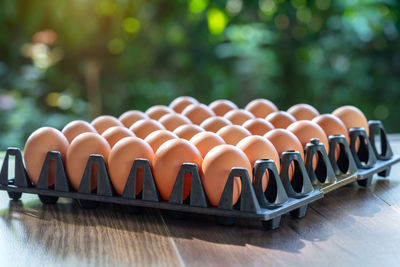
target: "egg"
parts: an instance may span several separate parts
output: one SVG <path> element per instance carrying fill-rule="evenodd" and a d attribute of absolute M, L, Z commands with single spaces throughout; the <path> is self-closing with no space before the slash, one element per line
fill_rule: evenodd
<path fill-rule="evenodd" d="M 194 145 L 183 139 L 174 139 L 167 141 L 159 147 L 155 154 L 153 162 L 153 173 L 156 184 L 161 196 L 165 200 L 169 200 L 175 181 L 183 163 L 193 163 L 197 165 L 199 171 L 201 171 L 202 159 L 200 153 Z M 183 199 L 186 199 L 190 193 L 191 178 L 191 174 L 185 174 L 183 194 Z"/>
<path fill-rule="evenodd" d="M 317 109 L 310 105 L 309 104 L 301 103 L 302 104 L 297 104 L 288 109 L 287 112 L 294 116 L 296 119 L 297 120 L 311 120 L 316 117 L 320 115 Z"/>
<path fill-rule="evenodd" d="M 159 121 L 166 129 L 170 131 L 174 131 L 177 128 L 182 125 L 191 124 L 192 122 L 186 117 L 180 114 L 175 113 L 171 114 L 173 113 L 169 114 L 167 114 L 160 118 Z"/>
<path fill-rule="evenodd" d="M 255 118 L 253 114 L 246 110 L 240 109 L 234 109 L 236 110 L 232 110 L 225 114 L 224 117 L 225 118 L 232 122 L 233 124 L 237 125 L 241 125 L 248 120 L 253 119 Z"/>
<path fill-rule="evenodd" d="M 95 154 L 103 155 L 106 166 L 108 161 L 108 156 L 111 148 L 105 138 L 98 134 L 94 133 L 83 133 L 76 137 L 72 142 L 68 148 L 66 158 L 66 171 L 71 184 L 74 189 L 78 190 L 90 155 Z M 92 172 L 91 183 L 91 190 L 94 190 L 97 186 L 97 168 L 93 168 Z"/>
<path fill-rule="evenodd" d="M 217 117 L 212 117 L 208 118 L 200 124 L 200 128 L 201 126 L 204 130 L 209 131 L 216 133 L 217 131 L 223 127 L 228 125 L 232 125 L 232 123 L 227 119 L 223 117 L 215 116 Z"/>
<path fill-rule="evenodd" d="M 98 117 L 91 122 L 91 124 L 96 130 L 99 134 L 101 134 L 106 130 L 111 127 L 116 126 L 123 126 L 123 124 L 116 118 L 112 116 L 108 115 L 104 115 Z"/>
<path fill-rule="evenodd" d="M 323 114 L 321 115 L 316 117 L 311 121 L 318 124 L 324 131 L 327 137 L 331 135 L 343 135 L 345 136 L 348 143 L 350 143 L 350 139 L 346 127 L 342 121 L 337 117 L 333 115 L 329 114 Z"/>
<path fill-rule="evenodd" d="M 33 184 L 37 184 L 48 151 L 56 151 L 60 152 L 63 163 L 65 160 L 67 151 L 69 144 L 67 139 L 59 130 L 49 127 L 42 127 L 33 132 L 29 137 L 26 142 L 24 149 L 24 159 L 26 168 L 29 178 Z M 53 161 L 50 161 L 49 172 L 49 186 L 54 185 L 55 171 L 55 165 Z"/>
<path fill-rule="evenodd" d="M 269 114 L 273 112 L 278 111 L 278 109 L 274 103 L 269 100 L 265 99 L 255 99 L 247 104 L 245 108 L 245 110 L 249 111 L 250 112 L 256 117 L 260 118 L 264 118 Z"/>
<path fill-rule="evenodd" d="M 76 120 L 69 123 L 63 128 L 62 132 L 67 139 L 70 144 L 74 138 L 80 134 L 86 132 L 92 132 L 97 133 L 96 129 L 93 126 L 87 122 L 82 120 Z"/>
<path fill-rule="evenodd" d="M 220 129 L 216 134 L 223 138 L 226 143 L 231 145 L 235 145 L 241 140 L 246 137 L 251 135 L 251 134 L 248 130 L 241 126 L 235 125 L 229 125 Z"/>
<path fill-rule="evenodd" d="M 154 152 L 156 152 L 161 145 L 167 141 L 173 139 L 175 139 L 180 138 L 177 135 L 167 130 L 158 130 L 149 134 L 144 140 L 146 142 L 151 146 Z"/>
<path fill-rule="evenodd" d="M 133 132 L 122 126 L 116 126 L 109 128 L 103 132 L 102 136 L 106 139 L 109 144 L 111 148 L 121 139 L 127 137 L 135 136 L 135 134 Z"/>
<path fill-rule="evenodd" d="M 274 129 L 274 126 L 269 122 L 264 119 L 258 118 L 253 118 L 255 119 L 246 120 L 248 121 L 244 122 L 242 126 L 248 130 L 252 135 L 257 135 L 262 136 L 266 134 L 269 131 Z"/>
<path fill-rule="evenodd" d="M 186 124 L 188 125 L 184 125 L 180 126 L 173 131 L 179 138 L 183 138 L 184 139 L 189 140 L 196 134 L 204 131 L 204 129 L 197 125 L 191 124 Z"/>
<path fill-rule="evenodd" d="M 141 111 L 135 110 L 129 110 L 131 111 L 124 112 L 118 119 L 122 122 L 125 127 L 129 128 L 134 123 L 139 120 L 148 118 L 146 114 Z"/>
<path fill-rule="evenodd" d="M 198 150 L 203 158 L 204 158 L 209 151 L 215 147 L 219 145 L 225 144 L 225 142 L 221 137 L 214 133 L 213 132 L 205 131 L 206 132 L 202 132 L 198 133 L 191 138 L 190 141 Z"/>
<path fill-rule="evenodd" d="M 343 122 L 347 129 L 348 131 L 352 128 L 364 128 L 368 136 L 369 134 L 369 128 L 367 119 L 361 110 L 356 107 L 348 105 L 347 106 L 343 106 L 338 108 L 334 111 L 331 113 L 336 116 Z"/>
<path fill-rule="evenodd" d="M 127 137 L 118 141 L 115 145 L 111 150 L 109 154 L 108 161 L 108 167 L 110 179 L 113 186 L 117 194 L 122 195 L 131 170 L 133 165 L 134 161 L 139 158 L 148 160 L 151 167 L 154 155 L 153 151 L 150 145 L 141 139 L 136 137 Z M 139 169 L 137 174 L 136 187 L 136 194 L 138 194 L 142 191 L 143 185 L 143 170 Z"/>
<path fill-rule="evenodd" d="M 144 119 L 136 122 L 129 128 L 136 136 L 142 139 L 146 138 L 146 136 L 153 132 L 157 130 L 165 130 L 165 127 L 159 122 L 155 120 L 151 119 Z"/>
<path fill-rule="evenodd" d="M 255 161 L 263 159 L 270 159 L 274 161 L 278 171 L 280 168 L 280 158 L 278 153 L 272 143 L 267 139 L 263 137 L 259 136 L 248 136 L 240 141 L 236 146 L 238 148 L 244 152 L 248 158 L 251 165 L 254 169 Z M 262 178 L 262 183 L 263 191 L 265 191 L 268 185 L 269 177 L 268 169 L 264 174 Z"/>
<path fill-rule="evenodd" d="M 171 108 L 163 105 L 155 105 L 157 106 L 153 106 L 146 110 L 145 114 L 150 118 L 155 120 L 159 120 L 160 118 L 166 114 L 173 113 L 175 113 Z"/>
<path fill-rule="evenodd" d="M 302 145 L 298 138 L 291 132 L 287 130 L 283 129 L 274 129 L 265 134 L 264 137 L 268 139 L 274 146 L 280 157 L 281 157 L 282 153 L 288 151 L 295 151 L 299 152 L 302 159 L 304 162 L 304 150 Z M 292 161 L 290 168 L 289 169 L 289 180 L 291 181 L 293 177 L 295 165 Z"/>
<path fill-rule="evenodd" d="M 195 124 L 199 125 L 205 120 L 210 117 L 215 116 L 215 114 L 210 108 L 203 104 L 192 104 L 188 106 L 182 111 L 182 115 L 183 115 L 190 119 L 191 122 Z"/>
<path fill-rule="evenodd" d="M 303 147 L 304 148 L 306 147 L 307 143 L 309 143 L 312 138 L 318 138 L 320 141 L 324 146 L 327 153 L 329 153 L 329 144 L 328 139 L 325 133 L 321 127 L 317 124 L 311 121 L 304 120 L 300 120 L 290 125 L 287 129 L 288 130 L 297 136 Z"/>
<path fill-rule="evenodd" d="M 214 111 L 214 113 L 218 116 L 222 116 L 231 110 L 238 109 L 238 107 L 231 101 L 223 99 L 219 100 L 216 100 L 209 104 L 209 108 Z"/>
<path fill-rule="evenodd" d="M 237 167 L 245 168 L 252 178 L 252 169 L 249 161 L 246 155 L 241 150 L 234 146 L 230 145 L 219 145 L 208 152 L 203 161 L 202 166 L 202 175 L 201 177 L 204 190 L 211 206 L 218 206 L 220 200 L 228 178 L 232 168 Z M 236 205 L 241 193 L 241 181 L 239 177 L 234 178 L 232 201 L 232 205 Z"/>
<path fill-rule="evenodd" d="M 268 121 L 276 128 L 286 129 L 289 125 L 296 121 L 296 120 L 290 113 L 283 111 L 279 111 L 269 114 L 265 119 Z"/>
<path fill-rule="evenodd" d="M 175 112 L 180 113 L 188 106 L 192 104 L 196 104 L 200 103 L 194 98 L 189 96 L 182 96 L 177 98 L 170 103 L 169 107 L 173 109 Z"/>

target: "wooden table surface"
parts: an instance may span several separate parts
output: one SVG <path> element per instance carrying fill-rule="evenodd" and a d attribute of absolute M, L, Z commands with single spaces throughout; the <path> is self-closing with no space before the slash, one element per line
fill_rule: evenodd
<path fill-rule="evenodd" d="M 144 209 L 141 213 L 133 214 L 127 213 L 125 207 L 105 204 L 94 210 L 81 210 L 75 202 L 68 199 L 60 199 L 56 205 L 43 205 L 35 195 L 23 194 L 22 201 L 10 201 L 6 192 L 0 192 L 0 266 L 134 266 L 236 266 L 240 265 L 263 266 L 267 265 L 278 266 L 400 266 L 400 165 L 395 165 L 389 178 L 374 177 L 373 185 L 368 188 L 362 188 L 354 184 L 341 188 L 326 195 L 323 199 L 311 204 L 305 217 L 301 219 L 294 219 L 288 215 L 283 216 L 280 228 L 272 231 L 265 231 L 259 222 L 241 220 L 234 226 L 224 226 L 217 224 L 213 218 L 202 216 L 179 218 L 155 209 Z M 400 136 L 390 136 L 394 153 L 400 153 Z"/>

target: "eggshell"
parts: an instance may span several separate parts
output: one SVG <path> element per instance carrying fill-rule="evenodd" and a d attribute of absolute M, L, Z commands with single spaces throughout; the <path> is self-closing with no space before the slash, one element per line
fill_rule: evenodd
<path fill-rule="evenodd" d="M 244 122 L 242 126 L 251 132 L 252 135 L 258 135 L 262 136 L 266 134 L 269 131 L 274 129 L 274 126 L 269 122 L 264 119 L 258 118 L 254 118 L 256 119 L 251 119 L 245 122 Z"/>
<path fill-rule="evenodd" d="M 350 140 L 348 132 L 345 125 L 344 124 L 339 118 L 333 115 L 329 114 L 322 114 L 322 115 L 315 117 L 312 121 L 318 124 L 324 131 L 329 141 L 329 136 L 332 135 L 343 135 L 345 136 L 348 143 L 349 144 L 350 144 Z M 339 145 L 335 150 L 335 155 L 336 161 L 339 157 L 340 151 Z"/>
<path fill-rule="evenodd" d="M 97 133 L 96 129 L 90 124 L 88 122 L 81 120 L 76 120 L 69 123 L 63 128 L 62 132 L 69 142 L 70 144 L 74 138 L 80 134 L 86 132 L 92 132 Z"/>
<path fill-rule="evenodd" d="M 151 119 L 144 119 L 136 122 L 128 129 L 135 133 L 136 136 L 142 139 L 146 138 L 146 136 L 153 132 L 157 130 L 165 130 L 165 127 L 159 122 L 155 120 Z"/>
<path fill-rule="evenodd" d="M 156 120 L 158 120 L 166 114 L 172 113 L 176 113 L 171 108 L 163 105 L 155 105 L 157 106 L 153 106 L 146 110 L 145 114 L 150 118 Z"/>
<path fill-rule="evenodd" d="M 256 99 L 250 102 L 249 102 L 245 108 L 245 110 L 249 111 L 250 112 L 256 117 L 260 118 L 264 118 L 269 114 L 273 112 L 278 111 L 278 109 L 274 103 L 269 100 L 265 99 Z"/>
<path fill-rule="evenodd" d="M 196 134 L 204 131 L 204 129 L 197 125 L 191 124 L 186 124 L 188 125 L 184 125 L 180 126 L 173 131 L 179 138 L 183 138 L 184 139 L 189 140 Z"/>
<path fill-rule="evenodd" d="M 294 116 L 296 119 L 297 120 L 311 120 L 316 117 L 320 115 L 320 114 L 317 109 L 316 109 L 312 106 L 308 104 L 303 103 L 301 104 L 297 104 L 288 109 L 287 112 Z"/>
<path fill-rule="evenodd" d="M 191 124 L 191 121 L 186 117 L 180 114 L 174 113 L 169 113 L 171 114 L 167 114 L 160 118 L 159 121 L 166 129 L 170 131 L 174 131 L 177 128 L 182 125 Z"/>
<path fill-rule="evenodd" d="M 245 153 L 249 160 L 253 169 L 256 161 L 262 159 L 270 159 L 274 161 L 278 171 L 279 171 L 280 167 L 280 158 L 278 153 L 272 143 L 267 139 L 263 137 L 259 136 L 248 136 L 240 141 L 236 146 Z M 263 191 L 265 191 L 267 187 L 269 179 L 269 174 L 267 170 L 262 177 L 262 183 Z"/>
<path fill-rule="evenodd" d="M 123 124 L 124 126 L 128 128 L 134 124 L 132 123 L 134 123 L 139 120 L 148 118 L 146 114 L 145 115 L 142 111 L 134 110 L 129 110 L 131 111 L 124 112 L 119 118 L 119 119 Z"/>
<path fill-rule="evenodd" d="M 238 107 L 231 101 L 223 99 L 219 99 L 221 100 L 216 100 L 209 104 L 209 108 L 211 108 L 217 116 L 222 116 L 231 110 L 238 109 Z"/>
<path fill-rule="evenodd" d="M 283 111 L 278 111 L 270 114 L 266 117 L 266 120 L 273 124 L 275 128 L 280 128 L 285 129 L 291 124 L 296 121 L 296 118 L 294 116 L 287 112 Z"/>
<path fill-rule="evenodd" d="M 204 132 L 200 132 L 195 135 L 190 139 L 190 143 L 191 143 L 196 146 L 196 147 L 199 151 L 202 157 L 204 158 L 209 151 L 215 147 L 219 145 L 225 144 L 225 142 L 221 137 L 214 133 L 212 132 L 206 131 Z"/>
<path fill-rule="evenodd" d="M 280 157 L 281 157 L 282 153 L 286 151 L 294 150 L 299 152 L 303 161 L 304 161 L 304 151 L 303 147 L 301 143 L 296 136 L 291 132 L 287 130 L 283 129 L 274 129 L 267 133 L 264 137 L 268 139 L 274 146 Z M 293 177 L 294 171 L 294 163 L 292 163 L 290 168 L 289 169 L 289 180 L 291 181 Z"/>
<path fill-rule="evenodd" d="M 203 104 L 192 104 L 188 106 L 182 111 L 182 115 L 183 115 L 190 119 L 191 122 L 195 124 L 199 125 L 205 120 L 210 117 L 215 116 L 215 113 L 207 106 Z"/>
<path fill-rule="evenodd" d="M 203 161 L 202 168 L 202 183 L 210 205 L 214 206 L 218 206 L 221 197 L 232 168 L 237 167 L 241 167 L 247 169 L 250 177 L 252 177 L 252 169 L 249 161 L 246 155 L 241 150 L 234 146 L 230 145 L 219 145 L 208 152 Z M 239 177 L 235 177 L 234 181 L 232 199 L 232 205 L 235 205 L 239 198 L 241 193 L 241 182 Z"/>
<path fill-rule="evenodd" d="M 116 118 L 112 116 L 108 115 L 104 115 L 98 117 L 91 122 L 91 124 L 96 130 L 99 134 L 101 134 L 106 130 L 111 127 L 116 126 L 123 126 L 123 124 Z"/>
<path fill-rule="evenodd" d="M 161 145 L 155 154 L 153 162 L 153 173 L 156 184 L 161 196 L 165 200 L 169 200 L 174 185 L 179 171 L 183 163 L 195 163 L 198 167 L 199 171 L 201 171 L 202 157 L 196 147 L 184 139 L 172 139 Z M 190 192 L 191 175 L 186 173 L 184 181 L 183 199 L 187 198 Z"/>
<path fill-rule="evenodd" d="M 109 144 L 111 148 L 120 140 L 123 138 L 128 137 L 135 136 L 135 134 L 133 132 L 122 126 L 116 126 L 109 128 L 103 132 L 102 136 L 106 139 Z"/>
<path fill-rule="evenodd" d="M 167 130 L 158 130 L 151 133 L 144 139 L 152 148 L 155 153 L 161 145 L 167 141 L 173 139 L 175 139 L 180 138 L 177 135 Z"/>
<path fill-rule="evenodd" d="M 194 98 L 189 96 L 181 96 L 172 101 L 169 105 L 169 107 L 173 109 L 175 112 L 180 113 L 188 106 L 192 104 L 196 104 L 200 103 Z"/>
<path fill-rule="evenodd" d="M 209 131 L 216 133 L 217 131 L 223 127 L 228 125 L 232 125 L 232 123 L 227 119 L 223 117 L 215 116 L 217 117 L 212 117 L 208 118 L 200 124 L 200 128 L 201 126 L 204 130 Z"/>
<path fill-rule="evenodd" d="M 72 142 L 69 147 L 67 151 L 66 162 L 66 170 L 67 174 L 72 186 L 76 190 L 78 190 L 88 160 L 90 155 L 94 154 L 98 154 L 103 156 L 105 161 L 106 166 L 108 163 L 108 156 L 111 148 L 105 138 L 98 134 L 94 133 L 83 133 L 76 137 Z M 94 190 L 97 186 L 97 172 L 95 167 L 92 172 L 91 185 L 91 189 Z"/>
<path fill-rule="evenodd" d="M 323 114 L 315 118 L 311 121 L 318 124 L 324 131 L 327 137 L 331 135 L 343 135 L 345 136 L 348 143 L 350 143 L 350 140 L 348 132 L 345 125 L 344 124 L 339 118 L 333 115 L 329 114 Z"/>
<path fill-rule="evenodd" d="M 108 168 L 111 182 L 117 194 L 122 195 L 124 191 L 127 180 L 132 167 L 135 160 L 139 158 L 148 160 L 151 167 L 154 155 L 153 151 L 149 144 L 139 138 L 135 137 L 127 137 L 118 141 L 115 145 L 111 150 L 108 159 Z M 137 174 L 136 189 L 136 194 L 138 194 L 142 191 L 143 185 L 143 170 L 139 169 Z"/>
<path fill-rule="evenodd" d="M 368 123 L 367 119 L 361 110 L 356 107 L 348 105 L 347 106 L 343 106 L 338 108 L 334 111 L 331 113 L 336 116 L 343 122 L 347 129 L 348 131 L 352 128 L 364 128 L 366 131 L 367 135 L 369 135 L 369 130 Z"/>
<path fill-rule="evenodd" d="M 59 151 L 64 162 L 69 144 L 67 139 L 59 130 L 49 127 L 42 127 L 33 132 L 29 137 L 26 142 L 24 149 L 24 159 L 26 168 L 29 178 L 33 184 L 37 184 L 46 156 L 49 151 Z M 53 161 L 50 161 L 49 172 L 49 186 L 52 186 L 54 183 L 55 171 L 55 165 L 51 163 Z"/>
<path fill-rule="evenodd" d="M 241 126 L 235 125 L 229 125 L 220 129 L 217 133 L 220 137 L 222 137 L 226 143 L 231 145 L 235 145 L 241 140 L 246 137 L 251 135 L 251 134 L 248 130 Z"/>
<path fill-rule="evenodd" d="M 240 109 L 235 109 L 237 110 L 232 110 L 225 114 L 224 117 L 225 118 L 232 122 L 233 124 L 237 125 L 241 125 L 248 120 L 253 119 L 255 118 L 253 114 L 246 110 Z"/>
<path fill-rule="evenodd" d="M 300 120 L 290 125 L 287 129 L 288 130 L 297 136 L 297 137 L 302 144 L 303 148 L 305 148 L 307 143 L 309 143 L 312 138 L 318 138 L 320 141 L 324 146 L 327 153 L 329 153 L 329 146 L 328 139 L 325 133 L 321 127 L 317 124 L 311 121 L 304 120 Z"/>

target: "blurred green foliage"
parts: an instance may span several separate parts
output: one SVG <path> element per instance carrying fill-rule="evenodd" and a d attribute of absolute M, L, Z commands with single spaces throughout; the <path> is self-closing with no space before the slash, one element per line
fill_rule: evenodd
<path fill-rule="evenodd" d="M 3 0 L 0 9 L 0 150 L 10 146 L 22 146 L 26 137 L 36 128 L 46 125 L 62 128 L 68 121 L 78 118 L 89 120 L 99 114 L 119 115 L 130 108 L 144 110 L 155 104 L 167 104 L 177 96 L 190 94 L 205 104 L 219 98 L 231 99 L 241 107 L 254 98 L 272 99 L 283 111 L 295 103 L 305 102 L 314 106 L 323 113 L 345 104 L 353 104 L 362 109 L 369 119 L 381 119 L 389 131 L 399 131 L 400 69 L 399 25 L 400 5 L 395 0 L 264 0 L 254 1 L 232 0 L 177 0 L 173 1 L 149 0 L 99 0 L 55 0 Z"/>

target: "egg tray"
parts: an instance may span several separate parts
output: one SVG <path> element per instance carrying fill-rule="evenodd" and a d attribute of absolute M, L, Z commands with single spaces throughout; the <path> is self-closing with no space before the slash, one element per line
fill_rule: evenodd
<path fill-rule="evenodd" d="M 225 224 L 233 224 L 237 218 L 255 219 L 260 220 L 265 228 L 272 229 L 279 227 L 282 215 L 289 213 L 293 216 L 299 218 L 304 216 L 309 204 L 323 197 L 324 194 L 347 184 L 356 181 L 362 186 L 369 186 L 374 174 L 386 177 L 389 173 L 392 165 L 400 161 L 400 157 L 393 154 L 385 132 L 380 122 L 372 121 L 370 125 L 370 133 L 379 132 L 381 137 L 381 153 L 378 153 L 373 138 L 369 139 L 363 129 L 350 129 L 351 142 L 349 146 L 344 136 L 330 136 L 329 141 L 330 149 L 329 156 L 318 139 L 312 139 L 306 147 L 305 164 L 297 151 L 289 151 L 282 153 L 280 176 L 273 160 L 258 160 L 253 169 L 254 184 L 251 183 L 247 170 L 243 168 L 233 168 L 230 173 L 225 186 L 218 207 L 211 207 L 207 201 L 198 171 L 197 166 L 191 163 L 183 164 L 177 176 L 169 201 L 162 200 L 156 186 L 149 163 L 146 159 L 136 159 L 132 167 L 122 196 L 116 195 L 109 178 L 104 160 L 101 155 L 90 155 L 78 191 L 72 189 L 63 166 L 60 153 L 56 151 L 48 152 L 37 184 L 33 185 L 30 181 L 24 166 L 20 150 L 16 148 L 8 148 L 0 174 L 0 190 L 6 190 L 12 199 L 19 199 L 23 193 L 37 194 L 44 205 L 56 203 L 59 197 L 76 199 L 82 208 L 96 208 L 100 202 L 105 202 L 126 205 L 132 207 L 146 207 L 162 209 L 182 213 L 195 213 L 216 216 L 219 222 Z M 232 206 L 233 185 L 236 177 L 240 178 L 242 187 L 241 195 L 236 205 Z M 184 177 L 187 172 L 191 174 L 191 192 L 188 198 L 183 200 Z M 136 176 L 138 169 L 143 169 L 143 189 L 140 194 L 136 196 Z M 48 187 L 50 161 L 54 161 L 55 169 L 54 186 Z M 15 157 L 14 164 L 15 178 L 8 179 L 9 157 Z M 97 164 L 97 185 L 95 190 L 91 190 L 92 167 Z M 267 170 L 269 174 L 269 182 L 265 193 L 262 188 L 262 176 Z M 295 167 L 293 177 L 289 180 L 289 172 L 293 162 Z M 315 169 L 312 160 L 316 152 L 319 158 Z M 335 160 L 335 150 L 338 145 L 340 149 L 339 158 Z M 360 149 L 356 152 L 356 140 L 360 140 Z"/>
<path fill-rule="evenodd" d="M 59 151 L 48 151 L 37 185 L 33 185 L 30 181 L 24 167 L 20 150 L 16 148 L 8 148 L 0 174 L 0 190 L 8 191 L 10 198 L 19 199 L 22 193 L 37 194 L 42 202 L 46 204 L 56 203 L 59 197 L 76 199 L 82 208 L 96 208 L 100 202 L 105 202 L 140 207 L 147 207 L 187 213 L 196 213 L 217 216 L 219 221 L 226 224 L 232 223 L 238 218 L 256 219 L 261 221 L 266 228 L 273 229 L 279 227 L 281 215 L 288 213 L 299 218 L 305 215 L 308 204 L 323 197 L 323 193 L 319 190 L 314 190 L 312 186 L 303 162 L 299 153 L 294 151 L 284 152 L 282 156 L 282 165 L 283 175 L 279 176 L 275 163 L 271 160 L 258 160 L 254 167 L 254 183 L 252 184 L 246 168 L 232 168 L 223 191 L 218 207 L 211 207 L 207 201 L 196 164 L 188 163 L 183 164 L 178 174 L 170 197 L 168 201 L 161 200 L 159 193 L 155 184 L 149 162 L 145 159 L 136 159 L 133 164 L 122 196 L 116 195 L 109 178 L 104 160 L 101 155 L 90 155 L 78 191 L 73 190 L 67 178 Z M 240 198 L 236 205 L 232 206 L 233 185 L 236 177 L 240 178 L 242 187 Z M 184 177 L 186 173 L 191 173 L 191 193 L 187 199 L 183 200 L 183 193 Z M 140 194 L 136 196 L 136 176 L 138 169 L 143 169 L 143 189 Z M 12 155 L 15 159 L 15 179 L 8 179 L 8 173 L 9 159 Z M 55 169 L 54 186 L 48 187 L 50 161 L 54 161 Z M 97 164 L 97 186 L 95 190 L 91 190 L 92 167 Z M 269 174 L 269 182 L 265 193 L 262 188 L 262 176 L 267 170 Z M 296 166 L 295 174 L 290 182 L 288 174 L 291 162 L 295 162 Z"/>

